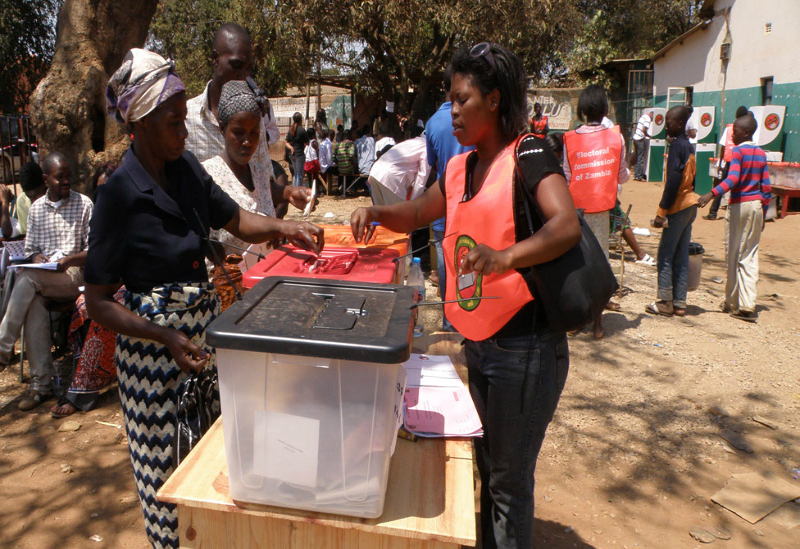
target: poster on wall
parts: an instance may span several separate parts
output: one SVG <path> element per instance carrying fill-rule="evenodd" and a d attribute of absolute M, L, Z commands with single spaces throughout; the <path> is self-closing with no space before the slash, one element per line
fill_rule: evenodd
<path fill-rule="evenodd" d="M 753 139 L 759 147 L 765 146 L 780 138 L 782 131 L 786 107 L 781 105 L 769 105 L 765 106 L 754 106 L 750 108 L 757 122 L 757 129 Z"/>
<path fill-rule="evenodd" d="M 536 88 L 528 90 L 528 118 L 533 117 L 533 105 L 538 102 L 542 105 L 543 115 L 548 117 L 548 124 L 551 131 L 567 131 L 581 124 L 577 119 L 577 106 L 578 98 L 582 89 L 576 88 L 555 89 L 551 88 Z"/>

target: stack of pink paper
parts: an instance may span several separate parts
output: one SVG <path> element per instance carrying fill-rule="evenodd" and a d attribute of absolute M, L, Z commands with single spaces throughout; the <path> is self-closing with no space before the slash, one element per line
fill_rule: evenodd
<path fill-rule="evenodd" d="M 412 355 L 406 363 L 407 380 L 404 398 L 404 422 L 406 430 L 423 437 L 475 437 L 483 435 L 482 426 L 469 392 L 461 380 L 448 356 Z"/>

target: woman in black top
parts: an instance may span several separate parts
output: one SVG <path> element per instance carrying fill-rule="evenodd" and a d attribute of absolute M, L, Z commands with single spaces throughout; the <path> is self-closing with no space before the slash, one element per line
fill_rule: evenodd
<path fill-rule="evenodd" d="M 446 215 L 446 235 L 443 245 L 447 266 L 447 299 L 463 296 L 457 292 L 474 290 L 463 302 L 446 305 L 448 319 L 466 337 L 465 348 L 471 394 L 484 428 L 484 437 L 473 439 L 481 481 L 481 531 L 484 548 L 528 549 L 532 546 L 534 469 L 544 436 L 566 381 L 568 362 L 567 335 L 551 330 L 525 279 L 529 267 L 558 257 L 575 245 L 581 237 L 579 221 L 561 169 L 546 142 L 531 135 L 519 142 L 519 165 L 524 177 L 515 185 L 515 145 L 526 122 L 525 72 L 519 59 L 507 49 L 485 42 L 457 53 L 452 60 L 451 112 L 455 138 L 464 146 L 475 145 L 475 151 L 452 157 L 439 181 L 417 199 L 393 205 L 357 209 L 351 216 L 351 227 L 356 240 L 369 239 L 377 223 L 395 231 L 410 232 Z M 523 202 L 528 195 L 534 198 L 546 220 L 531 236 Z M 502 299 L 481 301 L 470 299 L 477 295 L 498 297 Z"/>
<path fill-rule="evenodd" d="M 205 345 L 204 331 L 219 309 L 213 286 L 209 284 L 204 260 L 205 238 L 211 228 L 223 228 L 247 242 L 261 242 L 284 235 L 303 247 L 318 252 L 323 242 L 323 231 L 314 225 L 255 215 L 243 210 L 211 180 L 192 153 L 184 152 L 186 105 L 186 93 L 170 62 L 151 52 L 134 48 L 127 54 L 122 66 L 111 78 L 107 91 L 110 112 L 133 131 L 133 144 L 120 167 L 99 190 L 89 236 L 90 248 L 85 268 L 86 300 L 90 317 L 118 334 L 116 354 L 119 387 L 131 455 L 148 537 L 155 547 L 178 547 L 177 516 L 174 506 L 158 502 L 155 493 L 174 469 L 173 458 L 177 395 L 190 372 L 216 371 L 213 350 Z M 112 296 L 122 283 L 128 288 L 122 306 Z"/>
<path fill-rule="evenodd" d="M 301 186 L 303 181 L 305 158 L 305 147 L 309 140 L 308 132 L 303 128 L 303 118 L 300 112 L 296 112 L 293 116 L 293 122 L 287 135 L 286 142 L 291 151 L 290 158 L 294 169 L 293 174 L 293 186 Z"/>

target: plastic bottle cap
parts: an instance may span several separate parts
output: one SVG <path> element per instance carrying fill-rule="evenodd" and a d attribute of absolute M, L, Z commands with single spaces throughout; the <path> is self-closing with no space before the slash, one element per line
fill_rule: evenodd
<path fill-rule="evenodd" d="M 420 264 L 421 262 L 421 258 L 417 257 L 414 257 L 413 259 L 413 263 L 416 264 Z"/>

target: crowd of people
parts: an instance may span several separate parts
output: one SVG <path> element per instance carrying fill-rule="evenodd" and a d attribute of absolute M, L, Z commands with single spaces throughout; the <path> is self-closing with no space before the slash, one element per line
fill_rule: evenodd
<path fill-rule="evenodd" d="M 670 145 L 665 183 L 654 224 L 663 228 L 656 262 L 638 247 L 618 196 L 635 164 L 634 179 L 644 178 L 643 157 L 652 113 L 642 114 L 632 138 L 636 154 L 627 155 L 624 135 L 608 118 L 609 104 L 604 88 L 591 84 L 580 95 L 577 112 L 582 125 L 563 134 L 553 132 L 539 102 L 528 116 L 525 72 L 519 58 L 506 48 L 484 42 L 457 52 L 444 74 L 445 100 L 425 124 L 411 123 L 404 141 L 392 129 L 409 123 L 387 109 L 359 130 L 329 129 L 323 110 L 310 128 L 297 112 L 284 139 L 292 180 L 269 155 L 269 145 L 282 138 L 270 102 L 249 75 L 254 52 L 244 28 L 230 23 L 221 26 L 214 37 L 211 62 L 213 76 L 199 96 L 189 99 L 173 63 L 150 51 L 132 48 L 107 84 L 108 113 L 134 137 L 119 165 L 99 165 L 90 185 L 91 198 L 72 189 L 71 159 L 56 151 L 23 169 L 16 211 L 25 240 L 24 254 L 34 268 L 9 269 L 5 274 L 0 327 L 0 372 L 9 364 L 23 327 L 32 383 L 16 405 L 30 411 L 54 396 L 50 320 L 55 303 L 70 305 L 69 339 L 77 364 L 69 388 L 49 411 L 57 419 L 94 407 L 102 390 L 117 381 L 133 469 L 148 538 L 154 547 L 178 547 L 176 507 L 157 501 L 156 492 L 173 470 L 177 395 L 190 375 L 215 370 L 215 352 L 205 343 L 205 327 L 241 293 L 241 264 L 254 245 L 263 251 L 279 238 L 319 254 L 324 231 L 311 223 L 283 220 L 289 206 L 302 210 L 312 201 L 311 183 L 330 193 L 334 176 L 344 190 L 358 176 L 365 176 L 374 206 L 354 210 L 349 221 L 357 242 L 370 238 L 377 224 L 405 234 L 431 225 L 438 259 L 434 273 L 445 301 L 442 329 L 464 336 L 470 391 L 486 433 L 474 442 L 481 481 L 480 512 L 483 547 L 529 548 L 532 540 L 534 473 L 538 454 L 570 369 L 567 334 L 553 329 L 537 297 L 531 267 L 559 257 L 581 240 L 581 215 L 608 257 L 609 233 L 620 230 L 641 263 L 658 267 L 657 297 L 646 312 L 667 316 L 686 314 L 688 249 L 697 209 L 728 192 L 728 283 L 722 309 L 741 319 L 754 322 L 759 240 L 770 190 L 764 153 L 751 140 L 757 126 L 745 108 L 730 128 L 724 171 L 711 192 L 700 197 L 694 193 L 695 161 L 687 130 L 691 109 L 674 106 L 665 116 Z M 0 188 L 0 223 L 5 237 L 11 236 L 8 191 Z M 536 229 L 524 221 L 531 202 L 542 217 Z M 502 297 L 467 304 L 462 295 Z M 604 336 L 599 315 L 592 326 L 595 339 Z"/>

